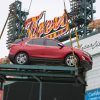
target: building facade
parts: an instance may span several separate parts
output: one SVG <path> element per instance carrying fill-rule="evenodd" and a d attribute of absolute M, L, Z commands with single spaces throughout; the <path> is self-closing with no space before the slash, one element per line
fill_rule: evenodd
<path fill-rule="evenodd" d="M 97 34 L 90 36 L 86 38 L 80 40 L 79 42 L 82 50 L 83 50 L 91 54 L 93 59 L 93 65 L 92 70 L 88 71 L 86 74 L 87 87 L 86 88 L 86 100 L 100 100 L 100 33 L 97 33 Z M 73 43 L 74 47 L 77 47 L 77 43 L 75 42 Z"/>

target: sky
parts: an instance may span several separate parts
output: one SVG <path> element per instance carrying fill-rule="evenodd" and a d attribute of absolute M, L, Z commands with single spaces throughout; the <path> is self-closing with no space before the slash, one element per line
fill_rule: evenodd
<path fill-rule="evenodd" d="M 28 17 L 28 18 L 39 15 L 42 11 L 46 11 L 46 17 L 47 21 L 49 19 L 53 19 L 54 17 L 61 16 L 63 13 L 64 6 L 63 4 L 63 0 L 32 0 L 32 2 Z M 1 0 L 0 5 L 0 34 L 1 32 L 3 27 L 9 12 L 9 5 L 15 1 L 16 0 Z M 5 29 L 5 30 L 1 39 L 0 40 L 0 58 L 7 56 L 8 56 L 9 52 L 9 49 L 8 51 L 6 46 L 7 34 L 7 25 Z M 94 4 L 94 8 L 96 11 L 96 15 L 95 13 L 94 19 L 99 19 L 100 17 L 100 13 L 99 11 L 100 7 L 99 9 L 100 4 L 100 0 L 96 0 L 96 3 Z M 30 3 L 31 0 L 20 0 L 22 3 L 22 10 L 24 11 L 28 11 Z M 69 12 L 70 8 L 69 0 L 65 0 L 66 4 L 66 8 Z"/>

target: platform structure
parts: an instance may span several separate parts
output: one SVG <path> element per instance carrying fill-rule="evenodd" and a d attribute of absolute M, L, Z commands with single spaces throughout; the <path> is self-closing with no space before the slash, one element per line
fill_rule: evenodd
<path fill-rule="evenodd" d="M 39 100 L 42 100 L 42 91 L 43 85 L 45 82 L 54 83 L 54 82 L 57 83 L 72 84 L 76 84 L 76 86 L 80 84 L 84 87 L 85 87 L 86 83 L 84 79 L 82 79 L 79 75 L 78 68 L 76 67 L 59 66 L 41 65 L 24 65 L 8 64 L 0 64 L 0 82 L 1 82 L 0 86 L 2 90 L 5 84 L 5 81 L 12 81 L 19 82 L 17 81 L 38 82 L 39 84 Z"/>
<path fill-rule="evenodd" d="M 79 78 L 78 73 L 78 68 L 73 67 L 61 66 L 55 66 L 39 65 L 23 65 L 7 64 L 1 64 L 0 67 L 0 80 L 1 82 L 8 81 L 42 81 L 43 83 L 43 81 L 47 82 L 45 81 L 50 82 L 50 81 L 53 82 L 59 82 L 57 81 L 64 82 L 75 82 L 76 80 L 76 79 L 82 83 L 84 84 L 84 81 Z"/>

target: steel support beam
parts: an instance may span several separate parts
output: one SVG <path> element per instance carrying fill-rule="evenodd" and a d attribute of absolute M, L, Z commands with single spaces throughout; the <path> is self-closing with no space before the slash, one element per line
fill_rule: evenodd
<path fill-rule="evenodd" d="M 7 64 L 1 64 L 0 67 L 0 76 L 3 80 L 8 81 L 34 81 L 34 80 L 39 82 L 40 84 L 40 89 L 42 86 L 41 82 L 46 82 L 44 81 L 51 82 L 49 81 L 54 82 L 68 82 L 68 83 L 72 82 L 72 83 L 76 81 L 74 80 L 78 80 L 78 82 L 83 84 L 84 82 L 85 84 L 85 80 L 81 78 L 80 79 L 82 80 L 80 81 L 79 79 L 80 75 L 79 77 L 78 68 L 72 67 L 58 66 L 54 66 L 38 65 L 23 65 Z M 41 98 L 39 99 L 41 100 Z"/>

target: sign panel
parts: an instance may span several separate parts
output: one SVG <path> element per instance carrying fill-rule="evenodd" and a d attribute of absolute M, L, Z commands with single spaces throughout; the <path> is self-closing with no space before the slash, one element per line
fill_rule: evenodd
<path fill-rule="evenodd" d="M 81 49 L 91 54 L 92 55 L 97 54 L 95 53 L 100 53 L 100 33 L 92 36 L 79 41 Z M 77 42 L 73 43 L 74 47 L 77 47 L 77 43 L 75 43 Z"/>
<path fill-rule="evenodd" d="M 96 89 L 86 92 L 86 100 L 100 100 L 100 89 Z"/>
<path fill-rule="evenodd" d="M 29 18 L 31 19 L 26 20 L 25 25 L 25 29 L 27 29 L 28 36 L 29 38 L 45 36 L 47 38 L 55 38 L 67 32 L 69 28 L 69 25 L 68 20 L 66 16 L 67 16 L 65 12 L 65 10 L 63 14 L 64 15 L 57 17 L 56 17 L 52 20 L 46 20 L 45 22 L 41 22 L 40 24 L 40 21 L 44 15 L 44 12 L 43 12 L 39 15 L 35 17 Z"/>

